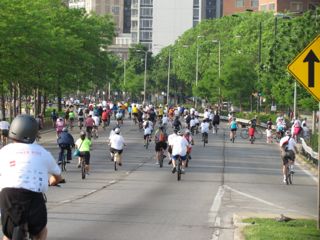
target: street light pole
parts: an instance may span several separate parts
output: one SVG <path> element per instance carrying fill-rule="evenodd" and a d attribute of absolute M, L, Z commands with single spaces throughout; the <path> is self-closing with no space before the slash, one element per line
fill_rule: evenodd
<path fill-rule="evenodd" d="M 145 63 L 144 78 L 144 99 L 143 101 L 145 105 L 146 102 L 146 84 L 147 70 L 147 53 L 149 52 L 145 51 Z"/>
<path fill-rule="evenodd" d="M 167 103 L 169 106 L 169 102 L 170 98 L 169 100 L 170 83 L 170 78 L 171 62 L 171 48 L 169 48 L 168 63 L 168 73 L 167 88 Z"/>
<path fill-rule="evenodd" d="M 219 40 L 213 40 L 214 43 L 218 43 L 218 75 L 220 81 L 221 73 L 221 41 Z M 221 99 L 221 90 L 219 86 L 219 97 L 218 101 L 219 107 L 220 109 Z"/>
<path fill-rule="evenodd" d="M 146 102 L 146 86 L 147 70 L 147 55 L 148 51 L 140 50 L 136 50 L 136 52 L 143 52 L 145 54 L 145 58 L 144 60 L 145 64 L 144 75 L 144 84 L 143 99 L 143 104 L 147 103 Z"/>
<path fill-rule="evenodd" d="M 198 85 L 198 78 L 199 62 L 199 48 L 198 39 L 204 36 L 199 35 L 197 36 L 197 40 L 196 45 L 197 43 L 196 50 L 196 88 Z M 195 99 L 195 107 L 197 107 L 197 99 Z"/>

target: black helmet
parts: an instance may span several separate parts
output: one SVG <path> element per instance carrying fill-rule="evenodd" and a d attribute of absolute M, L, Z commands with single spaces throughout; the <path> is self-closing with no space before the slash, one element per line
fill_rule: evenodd
<path fill-rule="evenodd" d="M 84 131 L 80 131 L 80 137 L 84 137 L 83 136 L 85 137 L 86 136 L 86 132 Z"/>
<path fill-rule="evenodd" d="M 9 132 L 9 138 L 19 142 L 30 144 L 34 142 L 38 133 L 38 124 L 34 117 L 33 117 L 29 115 L 22 114 L 24 115 L 19 115 L 15 117 L 11 124 Z"/>

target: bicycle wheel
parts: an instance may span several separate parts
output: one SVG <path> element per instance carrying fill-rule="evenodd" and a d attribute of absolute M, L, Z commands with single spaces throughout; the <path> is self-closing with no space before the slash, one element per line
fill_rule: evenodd
<path fill-rule="evenodd" d="M 66 156 L 64 152 L 61 164 L 61 170 L 62 172 L 66 171 Z"/>
<path fill-rule="evenodd" d="M 82 179 L 85 179 L 86 175 L 85 168 L 85 162 L 83 158 L 81 158 L 81 175 Z"/>
<path fill-rule="evenodd" d="M 176 167 L 177 167 L 177 181 L 180 181 L 181 179 L 181 161 L 179 157 L 178 163 Z"/>
<path fill-rule="evenodd" d="M 261 139 L 263 135 L 262 130 L 260 128 L 256 128 L 255 131 L 255 138 L 257 139 Z"/>
<path fill-rule="evenodd" d="M 241 130 L 240 133 L 241 138 L 246 139 L 249 137 L 248 130 L 249 129 L 245 128 Z"/>
<path fill-rule="evenodd" d="M 206 142 L 206 138 L 204 132 L 202 135 L 203 147 L 205 147 Z"/>
<path fill-rule="evenodd" d="M 160 153 L 159 160 L 159 167 L 162 168 L 163 166 L 163 160 L 164 158 L 162 150 Z"/>
<path fill-rule="evenodd" d="M 146 149 L 148 149 L 149 143 L 149 136 L 146 137 L 146 141 L 145 145 Z"/>
<path fill-rule="evenodd" d="M 288 178 L 287 176 L 288 179 L 288 182 L 290 185 L 293 184 L 293 174 L 289 169 L 288 167 L 288 172 L 289 170 L 288 174 Z"/>

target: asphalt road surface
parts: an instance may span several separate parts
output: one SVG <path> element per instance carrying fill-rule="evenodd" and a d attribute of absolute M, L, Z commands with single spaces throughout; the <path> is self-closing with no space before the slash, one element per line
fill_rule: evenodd
<path fill-rule="evenodd" d="M 277 144 L 266 144 L 265 139 L 258 140 L 253 144 L 240 138 L 239 134 L 234 143 L 230 142 L 225 124 L 221 124 L 218 134 L 209 133 L 209 143 L 204 148 L 198 134 L 195 138 L 190 165 L 181 181 L 177 181 L 176 174 L 172 174 L 166 157 L 163 169 L 158 167 L 154 157 L 154 143 L 151 143 L 149 149 L 143 147 L 143 133 L 131 121 L 127 120 L 121 130 L 127 144 L 123 154 L 123 166 L 114 172 L 113 164 L 110 160 L 107 141 L 111 127 L 106 130 L 99 129 L 99 138 L 93 140 L 91 159 L 92 170 L 88 178 L 82 180 L 75 158 L 67 167 L 67 172 L 63 174 L 67 182 L 59 187 L 50 187 L 47 197 L 49 239 L 67 239 L 150 240 L 205 240 L 218 239 L 225 240 L 234 239 L 234 229 L 233 218 L 234 214 L 242 215 L 253 213 L 264 215 L 273 213 L 294 217 L 317 218 L 317 179 L 297 165 L 293 185 L 289 186 L 282 183 L 280 152 Z M 54 131 L 49 131 L 42 135 L 41 143 L 57 158 L 58 150 Z M 75 128 L 71 133 L 78 139 L 79 129 Z"/>

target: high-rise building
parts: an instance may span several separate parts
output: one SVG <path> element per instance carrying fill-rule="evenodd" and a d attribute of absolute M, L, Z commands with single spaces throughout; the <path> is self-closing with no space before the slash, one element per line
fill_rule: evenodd
<path fill-rule="evenodd" d="M 247 10 L 258 11 L 259 7 L 259 0 L 224 0 L 223 3 L 223 16 L 235 14 L 241 12 L 243 12 Z"/>
<path fill-rule="evenodd" d="M 294 12 L 299 13 L 304 12 L 308 10 L 312 10 L 316 8 L 316 7 L 320 5 L 320 0 L 285 0 L 287 1 L 279 0 L 260 0 L 259 5 L 259 10 L 262 11 L 286 12 Z"/>

